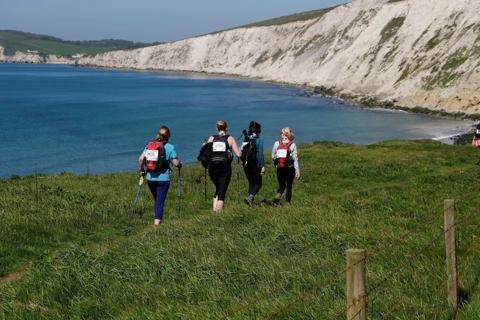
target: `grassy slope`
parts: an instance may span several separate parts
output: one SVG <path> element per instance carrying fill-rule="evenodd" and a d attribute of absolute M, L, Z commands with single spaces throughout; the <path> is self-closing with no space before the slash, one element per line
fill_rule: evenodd
<path fill-rule="evenodd" d="M 323 9 L 308 11 L 294 14 L 280 17 L 266 20 L 252 23 L 250 24 L 244 25 L 238 28 L 247 27 L 260 27 L 265 26 L 280 25 L 289 23 L 309 20 L 321 18 L 325 14 L 339 6 L 334 6 L 336 7 L 331 7 Z"/>
<path fill-rule="evenodd" d="M 27 50 L 35 50 L 42 54 L 53 54 L 65 56 L 69 56 L 82 53 L 91 55 L 103 52 L 128 48 L 146 46 L 146 44 L 120 40 L 79 41 L 65 41 L 61 39 L 48 36 L 9 30 L 0 30 L 0 45 L 4 47 L 6 55 L 12 55 L 17 51 L 27 52 Z"/>
<path fill-rule="evenodd" d="M 458 226 L 458 264 L 461 286 L 475 297 L 476 279 L 480 276 L 478 232 L 480 200 L 477 195 L 480 170 L 475 164 L 478 151 L 468 146 L 451 147 L 433 142 L 388 142 L 366 147 L 327 143 L 303 146 L 301 150 L 303 177 L 296 185 L 293 207 L 259 206 L 251 210 L 236 200 L 236 179 L 232 181 L 225 213 L 214 216 L 210 211 L 210 203 L 203 200 L 202 170 L 197 167 L 183 169 L 185 195 L 177 204 L 175 188 L 171 188 L 164 225 L 156 230 L 149 228 L 151 203 L 145 188 L 139 205 L 145 215 L 135 218 L 130 228 L 125 214 L 132 200 L 136 178 L 133 174 L 76 177 L 70 175 L 31 177 L 0 182 L 0 262 L 3 273 L 25 269 L 26 273 L 17 281 L 0 283 L 0 319 L 38 318 L 193 319 L 241 319 L 264 318 L 279 310 L 278 319 L 321 319 L 344 318 L 345 296 L 343 276 L 333 283 L 328 280 L 345 266 L 344 250 L 355 247 L 366 248 L 372 255 L 367 264 L 369 298 L 368 315 L 369 319 L 447 319 L 451 311 L 446 306 L 444 251 L 442 244 L 442 201 L 447 198 L 459 199 L 458 214 L 463 223 Z M 325 282 L 330 284 L 290 308 L 281 309 L 289 302 Z M 260 197 L 272 198 L 275 178 L 271 171 L 267 175 Z M 243 174 L 240 193 L 245 194 Z"/>

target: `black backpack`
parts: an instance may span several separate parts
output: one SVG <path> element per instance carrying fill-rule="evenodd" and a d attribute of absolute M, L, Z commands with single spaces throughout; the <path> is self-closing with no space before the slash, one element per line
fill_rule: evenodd
<path fill-rule="evenodd" d="M 479 139 L 480 137 L 480 125 L 479 123 L 476 127 L 475 132 L 474 134 L 476 139 Z"/>
<path fill-rule="evenodd" d="M 222 167 L 228 165 L 233 160 L 233 156 L 228 142 L 229 135 L 215 135 L 213 137 L 211 154 L 208 165 L 212 167 Z"/>
<path fill-rule="evenodd" d="M 202 166 L 205 168 L 207 168 L 212 154 L 212 147 L 213 143 L 211 142 L 206 142 L 208 143 L 204 143 L 201 148 L 198 157 L 197 155 L 197 160 L 201 162 Z"/>
<path fill-rule="evenodd" d="M 257 155 L 256 138 L 250 138 L 246 136 L 242 147 L 242 151 L 241 160 L 243 164 L 244 167 L 253 168 L 251 167 L 256 167 L 258 163 Z"/>

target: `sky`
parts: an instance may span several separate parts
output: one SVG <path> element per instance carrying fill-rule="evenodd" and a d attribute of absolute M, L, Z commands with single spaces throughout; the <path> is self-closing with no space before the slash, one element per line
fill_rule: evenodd
<path fill-rule="evenodd" d="M 300 12 L 328 7 L 350 2 L 349 0 L 186 0 L 54 0 L 0 0 L 0 29 L 18 30 L 55 36 L 68 40 L 94 40 L 111 38 L 147 42 L 163 42 L 177 40 L 267 19 Z"/>

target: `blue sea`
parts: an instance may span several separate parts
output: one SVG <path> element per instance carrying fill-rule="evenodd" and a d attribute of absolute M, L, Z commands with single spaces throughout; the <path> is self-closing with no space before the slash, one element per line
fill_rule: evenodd
<path fill-rule="evenodd" d="M 36 65 L 0 64 L 0 177 L 38 173 L 74 172 L 78 174 L 128 171 L 136 169 L 137 157 L 147 142 L 154 137 L 156 131 L 162 124 L 170 127 L 172 134 L 171 141 L 184 161 L 193 163 L 203 140 L 215 131 L 216 120 L 224 119 L 228 122 L 231 134 L 237 138 L 252 119 L 261 123 L 266 147 L 270 147 L 278 137 L 281 127 L 288 126 L 295 131 L 298 142 L 329 140 L 362 144 L 369 144 L 388 139 L 427 139 L 452 135 L 462 131 L 470 124 L 464 121 L 443 119 L 422 115 L 376 109 L 365 109 L 334 99 L 315 96 L 308 97 L 297 87 L 284 86 L 243 79 L 180 73 L 137 72 L 82 68 L 60 65 Z"/>

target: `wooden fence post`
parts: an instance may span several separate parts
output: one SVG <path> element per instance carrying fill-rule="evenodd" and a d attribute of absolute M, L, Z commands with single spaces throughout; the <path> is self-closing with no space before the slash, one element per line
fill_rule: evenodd
<path fill-rule="evenodd" d="M 448 302 L 451 307 L 458 308 L 458 291 L 457 276 L 456 253 L 456 248 L 455 233 L 456 229 L 454 213 L 455 211 L 455 201 L 451 199 L 444 200 L 444 223 L 445 237 L 446 253 L 447 275 Z"/>
<path fill-rule="evenodd" d="M 346 280 L 347 302 L 347 320 L 366 320 L 366 299 L 365 276 L 366 250 L 350 249 L 346 251 L 347 265 Z"/>

